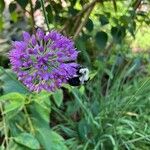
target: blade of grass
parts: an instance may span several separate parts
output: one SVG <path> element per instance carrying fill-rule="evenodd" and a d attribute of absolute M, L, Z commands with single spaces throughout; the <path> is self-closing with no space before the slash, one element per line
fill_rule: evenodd
<path fill-rule="evenodd" d="M 50 30 L 49 25 L 48 16 L 47 18 L 46 10 L 44 4 L 44 0 L 40 0 L 40 1 L 42 8 L 43 14 L 47 25 L 48 31 Z"/>

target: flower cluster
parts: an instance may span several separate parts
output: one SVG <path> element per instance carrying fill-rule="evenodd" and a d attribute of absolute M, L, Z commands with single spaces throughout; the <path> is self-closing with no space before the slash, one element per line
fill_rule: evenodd
<path fill-rule="evenodd" d="M 59 33 L 55 31 L 50 31 L 47 35 L 40 29 L 38 29 L 36 33 L 36 37 L 35 35 L 31 35 L 27 32 L 23 32 L 23 40 L 21 41 L 17 41 L 13 42 L 11 52 L 10 50 L 9 56 L 13 71 L 17 74 L 19 80 L 21 80 L 23 84 L 27 86 L 31 91 L 34 91 L 38 92 L 42 90 L 50 91 L 54 91 L 58 88 L 64 83 L 66 83 L 69 78 L 73 77 L 76 73 L 78 65 L 75 61 L 77 59 L 78 53 L 75 48 L 74 45 L 73 41 L 72 41 Z"/>

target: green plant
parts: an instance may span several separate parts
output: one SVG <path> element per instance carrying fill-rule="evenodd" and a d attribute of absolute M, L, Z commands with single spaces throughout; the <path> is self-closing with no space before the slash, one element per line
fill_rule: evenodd
<path fill-rule="evenodd" d="M 137 53 L 132 53 L 132 45 L 141 47 L 148 50 L 148 35 L 145 37 L 142 36 L 144 32 L 150 33 L 146 30 L 149 23 L 149 12 L 142 8 L 148 8 L 149 0 L 118 1 L 113 0 L 109 1 L 105 0 L 101 1 L 95 0 L 91 1 L 87 0 L 53 1 L 36 0 L 35 4 L 30 0 L 14 0 L 9 4 L 10 22 L 5 19 L 8 15 L 4 13 L 5 4 L 4 0 L 0 0 L 0 26 L 2 42 L 0 48 L 0 85 L 0 150 L 29 150 L 33 149 L 38 150 L 124 150 L 149 150 L 150 144 L 150 121 L 149 114 L 150 100 L 149 55 L 148 51 Z M 10 41 L 15 40 L 20 40 L 21 30 L 26 30 L 34 33 L 39 24 L 36 20 L 36 11 L 45 17 L 45 24 L 41 27 L 46 30 L 56 29 L 75 40 L 75 45 L 80 51 L 78 61 L 90 68 L 90 80 L 86 85 L 78 87 L 72 87 L 67 84 L 55 92 L 49 92 L 43 91 L 39 93 L 32 93 L 17 80 L 15 75 L 10 69 L 7 57 L 7 52 L 10 48 Z"/>

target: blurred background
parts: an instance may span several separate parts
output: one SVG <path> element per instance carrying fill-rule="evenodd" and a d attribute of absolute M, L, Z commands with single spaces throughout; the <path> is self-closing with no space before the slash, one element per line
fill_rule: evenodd
<path fill-rule="evenodd" d="M 43 130 L 38 130 L 43 132 L 45 138 L 37 138 L 41 146 L 34 149 L 58 150 L 64 149 L 75 150 L 149 150 L 150 148 L 150 71 L 150 0 L 0 0 L 0 64 L 1 68 L 0 75 L 0 92 L 1 96 L 14 92 L 25 94 L 24 89 L 20 88 L 20 83 L 14 82 L 12 77 L 16 77 L 11 73 L 8 55 L 12 41 L 17 41 L 22 39 L 21 35 L 24 30 L 34 34 L 37 28 L 43 28 L 45 32 L 55 29 L 64 35 L 74 40 L 76 48 L 80 51 L 78 59 L 78 62 L 89 68 L 90 72 L 90 81 L 84 86 L 76 88 L 65 87 L 54 96 L 54 102 L 52 99 L 50 121 L 49 120 L 49 112 L 43 108 L 36 107 L 35 111 L 41 111 L 42 116 L 50 124 L 50 128 L 59 135 L 51 134 L 47 135 Z M 24 126 L 25 122 L 19 120 L 18 114 L 21 112 L 25 119 L 31 119 L 38 117 L 32 112 L 34 107 L 32 103 L 37 98 L 32 97 L 27 106 L 28 116 L 26 114 L 26 110 L 22 111 L 22 105 L 14 104 L 9 106 L 8 112 L 17 111 L 11 118 L 9 113 L 5 113 L 6 117 L 1 115 L 1 145 L 0 149 L 7 148 L 10 150 L 29 150 L 34 148 L 33 145 L 24 144 L 24 138 L 17 135 L 21 132 L 25 131 L 34 135 L 31 130 Z M 10 137 L 15 137 L 15 140 L 12 142 Z M 56 139 L 53 141 L 46 141 L 51 138 Z M 48 143 L 55 145 L 50 148 Z M 33 124 L 36 130 L 38 124 Z M 4 107 L 1 113 L 6 111 Z M 7 131 L 3 132 L 5 126 Z M 7 122 L 7 126 L 3 125 Z M 7 119 L 7 114 L 10 116 Z"/>

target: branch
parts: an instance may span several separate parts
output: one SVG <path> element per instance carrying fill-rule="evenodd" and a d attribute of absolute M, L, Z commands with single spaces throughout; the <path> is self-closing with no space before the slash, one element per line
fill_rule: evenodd
<path fill-rule="evenodd" d="M 136 12 L 137 9 L 140 5 L 142 1 L 143 0 L 136 0 L 134 4 L 133 3 L 133 8 Z"/>
<path fill-rule="evenodd" d="M 77 30 L 78 26 L 80 23 L 81 21 L 82 23 L 82 16 L 79 16 L 75 21 L 74 26 L 73 26 L 71 31 L 70 34 L 72 34 Z"/>
<path fill-rule="evenodd" d="M 33 7 L 32 0 L 29 0 L 31 11 L 30 10 L 31 20 L 31 24 L 33 33 L 35 34 L 35 26 L 34 13 Z"/>
<path fill-rule="evenodd" d="M 75 40 L 81 31 L 83 27 L 84 27 L 89 17 L 89 16 L 95 5 L 95 2 L 87 11 L 86 15 L 85 13 L 85 18 L 84 19 L 79 26 L 76 31 L 73 37 L 74 41 Z"/>
<path fill-rule="evenodd" d="M 116 0 L 112 0 L 113 2 L 115 12 L 117 12 L 117 7 Z"/>
<path fill-rule="evenodd" d="M 69 18 L 64 25 L 64 27 L 60 30 L 60 32 L 63 32 L 68 26 L 71 21 L 75 21 L 78 17 L 81 17 L 85 12 L 87 12 L 88 9 L 91 7 L 93 7 L 96 4 L 96 2 L 98 2 L 98 0 L 93 0 L 93 1 L 87 4 L 84 5 L 82 9 L 78 14 L 71 18 Z M 100 0 L 99 1 L 100 1 Z"/>
<path fill-rule="evenodd" d="M 87 4 L 83 6 L 82 10 L 73 18 L 75 18 L 84 14 L 91 6 L 95 5 L 96 2 L 98 2 L 98 0 L 93 0 L 92 2 Z"/>

